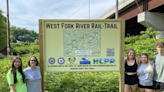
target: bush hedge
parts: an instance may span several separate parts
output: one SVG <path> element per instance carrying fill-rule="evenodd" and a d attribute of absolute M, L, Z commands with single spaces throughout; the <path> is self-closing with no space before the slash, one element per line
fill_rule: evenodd
<path fill-rule="evenodd" d="M 16 56 L 11 56 L 9 57 L 7 58 L 9 59 L 0 59 L 0 92 L 9 92 L 9 87 L 7 82 L 6 75 L 9 70 L 11 67 L 11 65 L 13 57 L 14 57 Z M 23 69 L 28 66 L 27 61 L 28 63 L 29 57 L 33 54 L 27 54 L 23 56 L 20 56 L 22 60 Z M 39 53 L 37 53 L 33 55 L 36 56 L 38 58 L 39 57 Z"/>
<path fill-rule="evenodd" d="M 38 45 L 37 45 L 33 43 L 29 43 L 25 42 L 26 43 L 13 43 L 9 44 L 11 45 L 11 50 L 13 53 L 13 55 L 17 55 L 18 56 L 19 55 L 20 56 L 28 54 L 32 54 L 39 53 L 39 50 Z"/>
<path fill-rule="evenodd" d="M 114 92 L 119 92 L 119 73 L 117 72 L 66 72 L 62 73 L 45 73 L 44 78 L 45 76 L 45 80 L 47 83 L 47 91 L 50 92 L 93 92 L 97 91 Z M 149 59 L 152 60 L 153 54 L 154 56 L 157 52 L 155 48 L 155 43 L 160 41 L 164 42 L 164 38 L 160 39 L 156 39 L 154 38 L 156 34 L 159 34 L 155 31 L 154 31 L 150 28 L 145 31 L 142 31 L 140 36 L 130 36 L 125 38 L 125 50 L 124 54 L 126 58 L 126 53 L 128 49 L 133 48 L 136 52 L 136 56 L 139 57 L 139 54 L 142 52 L 147 52 L 149 56 Z M 23 68 L 27 67 L 27 62 L 31 54 L 32 55 L 34 54 L 39 60 L 39 55 L 38 51 L 39 51 L 38 45 L 36 45 L 32 43 L 28 44 L 13 44 L 13 46 L 12 50 L 16 53 L 15 55 L 20 55 L 23 61 Z M 11 64 L 11 60 L 4 59 L 0 59 L 0 92 L 9 92 L 9 89 L 6 78 L 6 74 L 10 68 Z M 9 58 L 11 59 L 14 57 L 13 56 Z"/>
<path fill-rule="evenodd" d="M 48 92 L 119 92 L 119 76 L 118 72 L 67 72 L 65 73 L 45 73 L 45 80 L 47 83 L 47 88 Z"/>
<path fill-rule="evenodd" d="M 66 72 L 62 73 L 45 73 L 44 77 L 47 84 L 47 91 L 50 92 L 93 92 L 97 91 L 114 92 L 119 92 L 119 73 L 117 72 Z M 9 89 L 6 77 L 6 73 L 7 73 L 11 66 L 11 62 L 13 57 L 10 57 L 10 60 L 6 59 L 1 59 L 0 62 L 0 81 L 0 92 L 9 92 L 10 89 Z M 27 62 L 29 58 L 29 55 L 25 56 L 20 58 L 22 58 L 23 68 L 27 67 Z M 38 54 L 36 54 L 35 55 L 38 59 Z"/>

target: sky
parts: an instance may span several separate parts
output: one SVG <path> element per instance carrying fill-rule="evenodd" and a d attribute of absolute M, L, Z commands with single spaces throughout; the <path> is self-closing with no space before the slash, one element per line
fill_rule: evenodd
<path fill-rule="evenodd" d="M 22 28 L 25 28 L 29 30 L 33 30 L 38 33 L 39 32 L 38 27 L 38 20 L 41 19 L 97 19 L 106 12 L 112 7 L 115 6 L 116 0 L 8 0 L 9 2 L 9 14 L 10 26 L 14 26 Z M 0 9 L 2 9 L 4 13 L 3 14 L 5 17 L 7 13 L 6 4 L 6 0 L 0 0 Z M 122 0 L 117 0 L 120 1 Z"/>

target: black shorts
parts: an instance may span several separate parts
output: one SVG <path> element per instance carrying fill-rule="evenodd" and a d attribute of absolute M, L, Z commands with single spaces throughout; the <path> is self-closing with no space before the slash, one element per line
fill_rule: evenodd
<path fill-rule="evenodd" d="M 153 86 L 145 86 L 138 84 L 138 87 L 141 88 L 152 89 L 153 89 Z"/>
<path fill-rule="evenodd" d="M 137 74 L 131 75 L 127 75 L 125 72 L 125 84 L 132 85 L 138 84 L 139 81 L 138 78 Z"/>
<path fill-rule="evenodd" d="M 156 90 L 160 89 L 161 88 L 163 92 L 164 90 L 164 82 L 161 82 L 153 81 L 153 89 Z"/>

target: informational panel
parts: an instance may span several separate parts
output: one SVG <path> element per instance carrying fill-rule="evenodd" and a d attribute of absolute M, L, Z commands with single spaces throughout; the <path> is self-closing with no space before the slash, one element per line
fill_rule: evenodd
<path fill-rule="evenodd" d="M 42 51 L 44 71 L 47 72 L 63 72 L 70 71 L 68 72 L 79 71 L 119 71 L 120 69 L 120 61 L 123 54 L 121 54 L 122 52 L 123 41 L 123 37 L 124 33 L 124 24 L 122 27 L 122 25 L 124 21 L 120 20 L 39 20 L 40 23 L 39 27 L 40 29 L 39 33 L 42 40 L 40 42 L 42 43 L 40 47 L 42 47 Z"/>

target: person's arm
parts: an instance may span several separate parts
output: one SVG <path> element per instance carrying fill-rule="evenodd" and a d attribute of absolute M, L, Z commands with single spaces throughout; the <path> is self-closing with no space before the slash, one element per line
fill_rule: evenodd
<path fill-rule="evenodd" d="M 137 57 L 136 58 L 137 66 L 139 63 L 140 59 Z"/>
<path fill-rule="evenodd" d="M 152 67 L 154 70 L 154 63 L 152 63 Z"/>
<path fill-rule="evenodd" d="M 13 84 L 9 85 L 10 88 L 12 92 L 17 92 Z"/>
<path fill-rule="evenodd" d="M 14 86 L 14 77 L 11 71 L 9 69 L 9 73 L 8 71 L 6 78 L 7 76 L 7 80 L 10 88 L 12 92 L 16 92 L 16 90 Z"/>
<path fill-rule="evenodd" d="M 154 63 L 150 60 L 147 61 L 152 65 Z"/>
<path fill-rule="evenodd" d="M 156 55 L 154 55 L 153 58 L 153 63 L 155 63 L 156 57 Z"/>

